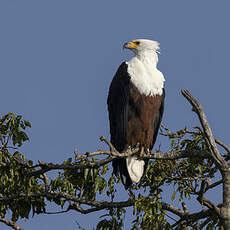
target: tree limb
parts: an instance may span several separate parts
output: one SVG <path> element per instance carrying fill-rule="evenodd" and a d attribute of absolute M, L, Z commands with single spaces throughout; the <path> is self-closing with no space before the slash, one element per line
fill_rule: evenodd
<path fill-rule="evenodd" d="M 200 191 L 197 193 L 198 195 L 197 199 L 200 204 L 205 206 L 209 208 L 211 210 L 212 210 L 220 217 L 221 213 L 220 215 L 220 208 L 214 204 L 209 200 L 204 197 L 204 193 L 208 190 L 207 189 L 208 184 L 206 180 L 203 180 L 201 184 Z"/>
<path fill-rule="evenodd" d="M 213 188 L 223 183 L 223 180 L 222 179 L 218 181 L 213 183 L 214 184 L 207 185 L 205 193 L 207 190 L 208 190 Z"/>
<path fill-rule="evenodd" d="M 196 112 L 198 116 L 203 129 L 205 135 L 207 139 L 211 149 L 210 155 L 211 155 L 219 169 L 222 170 L 223 168 L 227 169 L 228 168 L 228 164 L 227 163 L 221 155 L 216 145 L 215 140 L 213 136 L 212 131 L 209 125 L 205 114 L 203 109 L 201 105 L 191 94 L 188 90 L 182 90 L 181 92 L 183 96 L 187 99 L 192 106 L 194 111 Z"/>
<path fill-rule="evenodd" d="M 125 201 L 116 202 L 102 201 L 93 201 L 82 199 L 80 199 L 73 195 L 68 194 L 63 192 L 59 192 L 47 191 L 44 190 L 37 194 L 20 194 L 14 195 L 7 197 L 0 197 L 0 201 L 5 201 L 9 202 L 10 201 L 18 198 L 31 197 L 38 197 L 43 196 L 49 198 L 47 199 L 60 198 L 64 198 L 68 201 L 74 202 L 69 205 L 69 206 L 67 210 L 59 212 L 55 212 L 58 213 L 67 212 L 70 210 L 74 210 L 79 212 L 83 214 L 87 214 L 93 212 L 109 208 L 123 208 L 133 206 L 134 204 L 137 200 L 135 199 L 129 199 Z M 182 210 L 170 204 L 163 202 L 161 202 L 162 209 L 171 212 L 181 218 L 179 219 L 186 220 L 192 220 L 196 221 L 200 219 L 204 218 L 208 216 L 213 215 L 213 210 L 203 210 L 199 212 L 191 213 L 187 211 Z M 92 207 L 88 209 L 84 209 L 79 205 L 83 205 L 81 204 L 90 206 Z M 49 214 L 49 211 L 44 213 Z"/>
<path fill-rule="evenodd" d="M 55 164 L 41 161 L 36 165 L 32 167 L 35 168 L 40 167 L 40 169 L 34 171 L 27 174 L 27 176 L 31 177 L 33 176 L 38 177 L 43 174 L 47 172 L 52 170 L 67 169 L 77 169 L 92 168 L 96 168 L 104 165 L 110 162 L 116 158 L 124 158 L 133 155 L 137 154 L 139 152 L 139 148 L 131 149 L 131 148 L 121 153 L 119 153 L 116 149 L 111 147 L 111 143 L 104 137 L 101 137 L 101 140 L 105 141 L 107 143 L 111 150 L 109 151 L 103 150 L 99 150 L 95 152 L 87 152 L 84 154 L 80 155 L 78 154 L 75 158 L 76 162 L 69 164 Z M 170 160 L 173 160 L 185 158 L 192 157 L 211 158 L 210 153 L 207 151 L 196 151 L 184 150 L 182 151 L 175 151 L 163 153 L 155 152 L 150 152 L 149 154 L 145 154 L 140 158 L 147 159 Z M 108 157 L 104 159 L 96 161 L 97 162 L 89 162 L 84 164 L 78 161 L 92 157 L 98 155 L 108 155 Z"/>
<path fill-rule="evenodd" d="M 0 222 L 1 222 L 12 228 L 16 230 L 23 230 L 16 222 L 9 220 L 4 219 L 6 218 L 0 218 Z"/>

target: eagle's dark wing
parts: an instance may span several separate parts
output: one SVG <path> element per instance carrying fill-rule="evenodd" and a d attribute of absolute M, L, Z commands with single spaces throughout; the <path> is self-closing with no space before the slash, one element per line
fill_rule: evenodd
<path fill-rule="evenodd" d="M 129 90 L 130 84 L 130 77 L 127 71 L 127 65 L 124 61 L 119 67 L 112 81 L 109 89 L 109 93 L 107 101 L 108 106 L 110 126 L 111 142 L 116 149 L 121 152 L 126 148 L 127 144 L 126 138 L 128 113 L 129 94 L 130 88 Z M 117 176 L 119 172 L 123 183 L 128 187 L 132 183 L 127 170 L 126 163 L 126 159 L 114 159 L 113 163 L 114 172 Z M 123 174 L 126 178 L 126 181 L 124 182 Z"/>
<path fill-rule="evenodd" d="M 119 152 L 123 151 L 126 146 L 126 131 L 128 115 L 129 92 L 130 82 L 130 77 L 127 71 L 127 65 L 124 61 L 119 67 L 111 83 L 107 102 L 108 106 L 110 126 L 111 142 L 114 146 Z"/>
<path fill-rule="evenodd" d="M 155 144 L 159 128 L 162 120 L 164 109 L 164 103 L 165 93 L 165 89 L 163 89 L 163 93 L 161 97 L 162 97 L 161 104 L 159 110 L 156 114 L 155 119 L 153 121 L 153 127 L 154 133 L 153 137 L 152 146 L 151 145 L 150 150 L 152 149 L 154 144 Z"/>

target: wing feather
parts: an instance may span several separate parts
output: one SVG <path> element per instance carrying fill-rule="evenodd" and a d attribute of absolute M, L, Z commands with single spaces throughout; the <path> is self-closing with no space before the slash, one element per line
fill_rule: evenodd
<path fill-rule="evenodd" d="M 130 77 L 127 71 L 127 65 L 124 61 L 119 67 L 112 81 L 110 86 L 108 98 L 107 100 L 109 115 L 110 126 L 111 142 L 116 149 L 121 152 L 126 148 L 127 144 L 126 136 L 127 136 L 128 109 L 129 98 L 130 84 Z M 122 182 L 127 189 L 132 183 L 126 166 L 126 159 L 115 159 L 112 163 L 115 175 L 117 176 L 120 174 Z"/>
<path fill-rule="evenodd" d="M 127 65 L 124 61 L 118 69 L 111 83 L 107 102 L 108 106 L 109 114 L 110 126 L 111 142 L 118 151 L 123 151 L 126 146 L 126 132 L 128 112 L 129 91 L 130 85 L 130 77 L 127 71 Z"/>

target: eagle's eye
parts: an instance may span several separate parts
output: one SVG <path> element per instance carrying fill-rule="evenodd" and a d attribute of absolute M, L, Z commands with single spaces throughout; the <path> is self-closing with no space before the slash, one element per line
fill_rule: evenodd
<path fill-rule="evenodd" d="M 136 41 L 135 43 L 136 45 L 140 45 L 140 41 Z"/>

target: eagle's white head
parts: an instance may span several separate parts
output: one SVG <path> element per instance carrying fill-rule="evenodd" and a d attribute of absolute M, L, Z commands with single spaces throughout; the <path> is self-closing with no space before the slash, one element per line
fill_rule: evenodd
<path fill-rule="evenodd" d="M 158 59 L 158 55 L 160 47 L 159 46 L 159 42 L 145 39 L 139 39 L 129 42 L 125 43 L 123 47 L 132 50 L 136 55 L 130 59 L 132 60 L 127 61 L 128 68 L 127 70 L 133 84 L 137 87 L 141 94 L 143 94 L 147 96 L 162 95 L 163 91 L 164 83 L 164 77 L 162 73 L 157 69 Z"/>
<path fill-rule="evenodd" d="M 159 53 L 160 49 L 159 44 L 159 42 L 151 40 L 145 39 L 139 39 L 129 42 L 125 43 L 123 46 L 123 48 L 126 48 L 131 50 L 137 55 L 143 52 L 153 51 L 154 52 Z"/>

